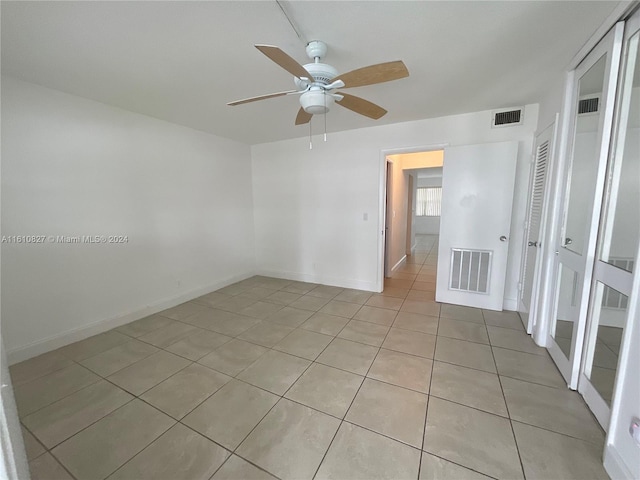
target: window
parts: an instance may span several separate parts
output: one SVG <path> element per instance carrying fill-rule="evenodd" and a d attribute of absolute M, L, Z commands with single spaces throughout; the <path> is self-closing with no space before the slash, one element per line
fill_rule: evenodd
<path fill-rule="evenodd" d="M 442 187 L 417 187 L 416 216 L 440 217 L 441 213 L 441 207 Z"/>

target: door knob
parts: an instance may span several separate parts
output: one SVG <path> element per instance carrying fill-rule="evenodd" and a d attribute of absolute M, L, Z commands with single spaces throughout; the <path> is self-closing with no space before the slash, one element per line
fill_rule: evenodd
<path fill-rule="evenodd" d="M 572 244 L 572 239 L 568 237 L 566 238 L 565 239 L 564 245 L 568 245 Z"/>
<path fill-rule="evenodd" d="M 529 241 L 527 246 L 536 247 L 538 246 L 538 242 L 536 241 Z"/>
<path fill-rule="evenodd" d="M 506 242 L 507 241 L 507 237 L 503 235 L 504 236 L 500 236 L 499 240 L 502 242 Z"/>

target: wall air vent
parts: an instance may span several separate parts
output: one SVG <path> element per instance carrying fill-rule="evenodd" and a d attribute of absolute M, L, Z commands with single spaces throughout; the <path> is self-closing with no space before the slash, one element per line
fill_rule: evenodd
<path fill-rule="evenodd" d="M 599 97 L 593 97 L 591 98 L 587 98 L 579 100 L 578 109 L 578 114 L 585 114 L 598 112 L 599 104 Z"/>
<path fill-rule="evenodd" d="M 492 112 L 492 127 L 501 127 L 519 125 L 523 124 L 523 116 L 524 108 L 520 107 L 521 108 L 512 108 L 506 109 L 496 110 Z"/>

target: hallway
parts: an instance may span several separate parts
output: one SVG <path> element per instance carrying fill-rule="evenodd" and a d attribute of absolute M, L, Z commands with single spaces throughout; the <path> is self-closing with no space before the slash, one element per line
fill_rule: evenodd
<path fill-rule="evenodd" d="M 601 462 L 604 434 L 579 395 L 569 390 L 544 348 L 537 347 L 524 331 L 519 315 L 436 303 L 434 298 L 436 266 L 437 236 L 419 235 L 415 254 L 387 281 L 382 294 L 255 276 L 165 311 L 10 367 L 33 479 L 215 479 L 484 479 L 608 479 Z"/>

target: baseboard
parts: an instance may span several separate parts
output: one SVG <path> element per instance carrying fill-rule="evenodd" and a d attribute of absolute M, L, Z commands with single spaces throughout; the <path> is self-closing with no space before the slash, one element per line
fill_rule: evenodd
<path fill-rule="evenodd" d="M 608 475 L 614 480 L 631 480 L 634 478 L 632 473 L 629 469 L 612 444 L 607 444 L 604 453 L 604 467 Z"/>
<path fill-rule="evenodd" d="M 93 322 L 87 325 L 70 330 L 27 345 L 7 350 L 8 363 L 11 365 L 98 334 L 167 309 L 250 277 L 255 274 L 251 273 L 233 276 L 206 286 L 182 293 L 176 296 L 131 312 Z"/>
<path fill-rule="evenodd" d="M 392 267 L 391 271 L 392 273 L 394 272 L 401 266 L 405 263 L 406 263 L 406 258 L 407 258 L 406 254 Z"/>
<path fill-rule="evenodd" d="M 518 303 L 517 299 L 513 298 L 506 298 L 506 296 L 503 300 L 503 310 L 512 311 L 517 311 L 518 307 Z"/>
<path fill-rule="evenodd" d="M 288 280 L 319 284 L 374 292 L 378 292 L 378 288 L 376 282 L 370 282 L 353 279 L 347 279 L 343 278 L 296 272 L 259 269 L 256 274 L 271 277 L 284 279 Z"/>

